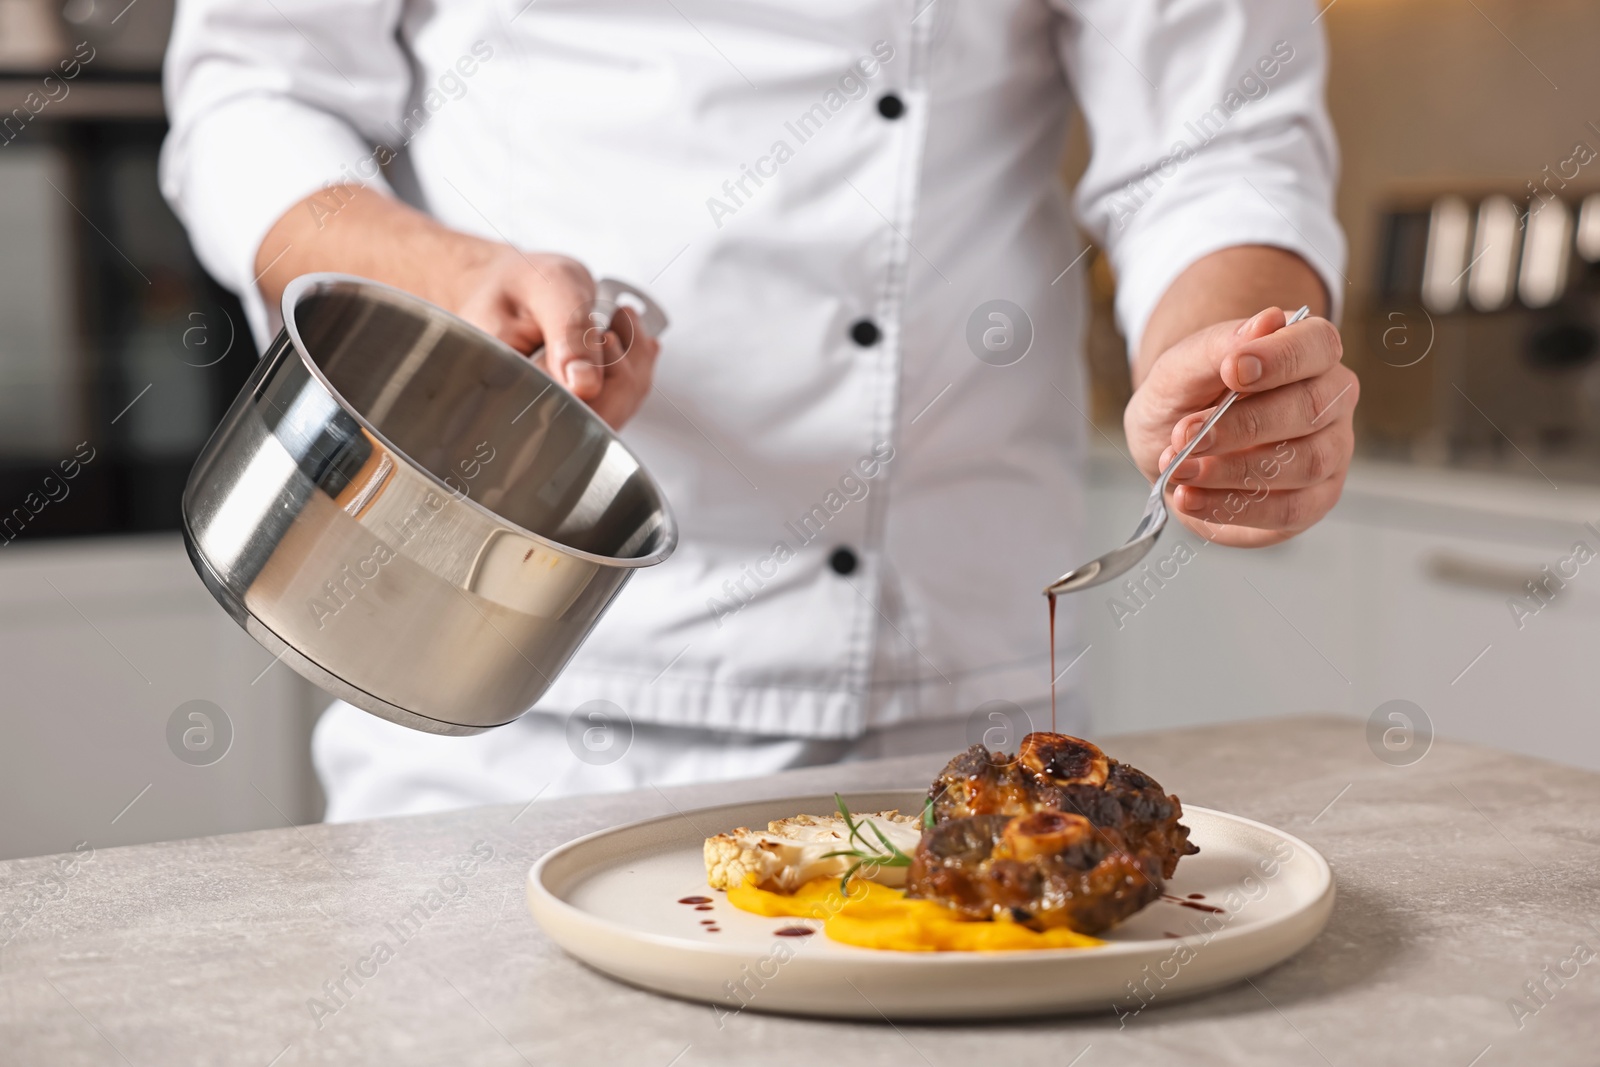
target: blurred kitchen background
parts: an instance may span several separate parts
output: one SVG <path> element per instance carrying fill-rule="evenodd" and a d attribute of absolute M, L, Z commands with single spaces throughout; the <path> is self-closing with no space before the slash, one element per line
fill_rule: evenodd
<path fill-rule="evenodd" d="M 1089 688 L 1099 733 L 1320 710 L 1365 718 L 1401 699 L 1413 727 L 1600 769 L 1600 721 L 1585 682 L 1600 629 L 1600 564 L 1536 601 L 1528 589 L 1583 542 L 1599 548 L 1600 470 L 1600 69 L 1589 55 L 1600 36 L 1600 6 L 1589 0 L 1333 0 L 1322 17 L 1333 51 L 1330 101 L 1344 156 L 1339 210 L 1351 244 L 1343 325 L 1348 360 L 1361 374 L 1360 458 L 1338 510 L 1310 534 L 1254 554 L 1202 546 L 1173 579 L 1090 594 L 1084 643 L 1061 653 Z M 179 495 L 191 461 L 257 359 L 238 304 L 204 275 L 156 188 L 156 159 L 164 127 L 158 71 L 172 0 L 0 0 L 0 648 L 0 858 L 315 821 L 322 806 L 308 758 L 309 730 L 326 699 L 263 651 L 217 608 L 192 572 L 177 532 Z M 1148 490 L 1121 452 L 1120 410 L 1129 390 L 1125 351 L 1108 314 L 1114 282 L 1097 253 L 1084 260 L 1099 311 L 1091 330 L 1094 436 L 1091 539 L 1108 547 L 1124 540 Z M 226 719 L 227 755 L 208 765 L 178 759 L 168 730 L 179 707 Z M 1064 164 L 1069 180 L 1085 156 L 1081 136 Z M 1176 527 L 1153 559 L 1171 555 Z"/>

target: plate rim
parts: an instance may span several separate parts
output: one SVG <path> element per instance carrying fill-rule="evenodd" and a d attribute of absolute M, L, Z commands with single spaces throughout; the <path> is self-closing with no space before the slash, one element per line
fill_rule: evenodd
<path fill-rule="evenodd" d="M 530 909 L 546 935 L 559 942 L 537 911 L 542 904 L 561 918 L 606 934 L 707 957 L 748 958 L 750 947 L 731 943 L 700 943 L 683 938 L 632 929 L 568 903 L 543 884 L 542 876 L 548 865 L 582 846 L 607 835 L 700 814 L 769 803 L 807 802 L 830 799 L 833 794 L 807 794 L 736 802 L 669 813 L 593 831 L 551 849 L 529 866 L 526 891 Z M 1179 946 L 1202 935 L 1190 934 L 1182 937 L 1131 941 L 1104 941 L 1100 946 L 1009 950 L 892 951 L 828 942 L 837 949 L 846 950 L 851 960 L 878 967 L 929 966 L 954 967 L 1003 962 L 1035 961 L 1040 964 L 1070 960 L 1102 959 L 1148 952 L 1153 945 Z M 1184 805 L 1184 813 L 1197 812 L 1241 824 L 1287 840 L 1311 858 L 1322 883 L 1321 890 L 1275 922 L 1289 923 L 1322 906 L 1337 889 L 1331 865 L 1320 852 L 1299 837 L 1257 820 L 1200 805 Z M 1231 926 L 1206 937 L 1206 944 L 1260 936 L 1256 928 Z M 842 797 L 905 793 L 913 796 L 926 790 L 885 788 L 839 792 Z"/>

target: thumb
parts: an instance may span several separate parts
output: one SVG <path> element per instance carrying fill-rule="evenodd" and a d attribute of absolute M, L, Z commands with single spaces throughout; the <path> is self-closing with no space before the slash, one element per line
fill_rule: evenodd
<path fill-rule="evenodd" d="M 595 299 L 595 283 L 587 271 L 575 262 L 556 271 L 544 270 L 545 283 L 529 296 L 529 308 L 538 325 L 545 347 L 545 362 L 550 374 L 581 400 L 589 401 L 599 397 L 603 382 L 603 346 L 605 326 L 594 326 L 589 317 Z"/>
<path fill-rule="evenodd" d="M 1284 308 L 1268 307 L 1237 326 L 1236 332 L 1231 341 L 1233 347 L 1260 339 L 1286 326 L 1288 315 Z"/>

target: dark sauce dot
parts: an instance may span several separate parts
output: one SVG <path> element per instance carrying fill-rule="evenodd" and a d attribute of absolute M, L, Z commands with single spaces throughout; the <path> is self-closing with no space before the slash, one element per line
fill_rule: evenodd
<path fill-rule="evenodd" d="M 694 910 L 699 911 L 710 911 L 714 910 L 713 906 L 709 904 L 699 904 L 694 907 Z"/>
<path fill-rule="evenodd" d="M 1225 913 L 1225 909 L 1207 904 L 1199 903 L 1167 894 L 1162 894 L 1163 900 L 1191 909 L 1212 914 L 1220 914 Z"/>
<path fill-rule="evenodd" d="M 677 903 L 688 905 L 697 905 L 710 904 L 713 899 L 703 896 L 687 896 L 678 900 Z"/>
<path fill-rule="evenodd" d="M 1192 893 L 1187 895 L 1187 898 L 1191 900 L 1204 900 L 1205 898 L 1204 894 L 1198 893 Z"/>
<path fill-rule="evenodd" d="M 716 925 L 716 920 L 708 919 L 700 920 L 700 924 L 706 926 L 711 926 Z"/>
<path fill-rule="evenodd" d="M 775 931 L 776 936 L 791 937 L 804 937 L 811 936 L 816 932 L 812 929 L 807 927 L 796 926 L 782 927 Z"/>
<path fill-rule="evenodd" d="M 715 933 L 720 932 L 720 927 L 711 926 L 706 928 L 706 933 Z"/>
<path fill-rule="evenodd" d="M 1181 938 L 1182 935 L 1170 932 L 1164 932 L 1164 937 L 1176 939 Z"/>

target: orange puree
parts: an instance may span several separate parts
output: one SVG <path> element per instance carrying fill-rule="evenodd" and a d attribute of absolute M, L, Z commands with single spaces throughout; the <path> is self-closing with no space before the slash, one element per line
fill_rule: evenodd
<path fill-rule="evenodd" d="M 727 890 L 727 901 L 740 910 L 769 917 L 795 917 L 821 920 L 824 933 L 832 940 L 864 948 L 905 951 L 994 951 L 1094 947 L 1102 941 L 1064 928 L 1039 932 L 1013 922 L 972 920 L 937 902 L 905 898 L 904 891 L 861 880 L 852 881 L 848 898 L 841 896 L 837 878 L 818 878 L 804 884 L 792 895 L 763 890 L 747 884 Z"/>

